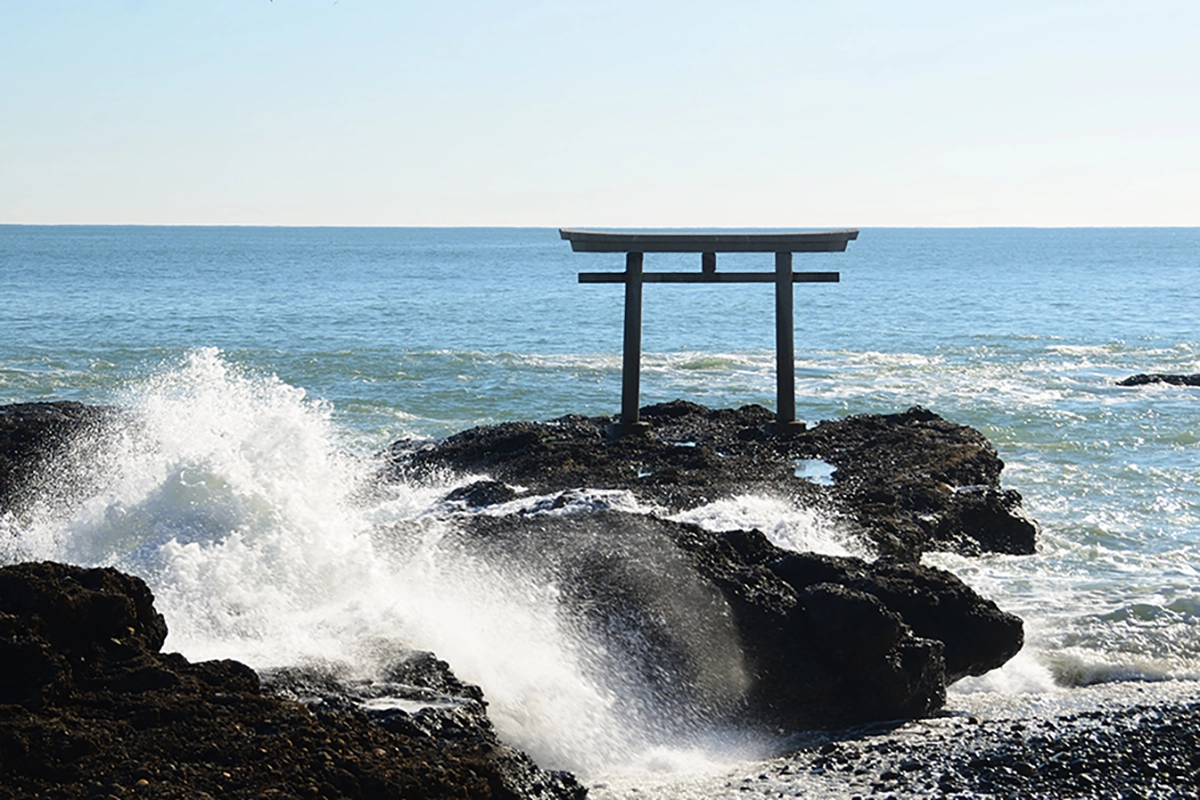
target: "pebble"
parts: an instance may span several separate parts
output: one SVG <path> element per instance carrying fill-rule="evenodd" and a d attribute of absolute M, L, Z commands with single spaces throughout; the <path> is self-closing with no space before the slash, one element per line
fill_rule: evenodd
<path fill-rule="evenodd" d="M 1011 718 L 943 717 L 909 723 L 879 734 L 855 734 L 796 751 L 792 755 L 769 762 L 769 772 L 738 775 L 733 784 L 688 782 L 685 792 L 667 784 L 647 789 L 643 797 L 665 800 L 681 797 L 715 800 L 743 796 L 737 789 L 769 795 L 824 800 L 903 798 L 1027 798 L 1049 800 L 1066 797 L 1122 798 L 1200 798 L 1200 683 L 1195 691 L 1164 686 L 1162 702 L 1133 705 L 1106 703 L 1097 711 L 1049 714 L 1036 708 Z M 613 783 L 590 796 L 595 800 L 614 800 L 631 796 Z"/>

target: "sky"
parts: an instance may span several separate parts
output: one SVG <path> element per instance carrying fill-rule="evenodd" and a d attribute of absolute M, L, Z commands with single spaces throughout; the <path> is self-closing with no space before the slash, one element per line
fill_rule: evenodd
<path fill-rule="evenodd" d="M 1003 0 L 602 1 L 414 2 L 403 0 L 0 0 L 0 223 L 623 227 L 1200 226 L 1200 3 L 1195 0 Z"/>

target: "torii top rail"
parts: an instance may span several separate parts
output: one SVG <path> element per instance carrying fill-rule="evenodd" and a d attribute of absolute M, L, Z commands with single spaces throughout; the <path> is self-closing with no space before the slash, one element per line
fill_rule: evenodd
<path fill-rule="evenodd" d="M 642 304 L 642 284 L 647 283 L 775 283 L 776 301 L 777 426 L 785 428 L 799 424 L 795 417 L 794 316 L 792 286 L 796 283 L 839 282 L 839 272 L 792 272 L 792 254 L 798 252 L 842 252 L 858 235 L 858 229 L 818 232 L 754 233 L 670 233 L 595 231 L 560 229 L 561 238 L 571 242 L 572 250 L 578 252 L 626 252 L 626 269 L 622 272 L 579 273 L 579 283 L 625 283 L 625 295 L 621 422 L 617 429 L 619 434 L 634 432 L 645 428 L 639 417 L 639 394 Z M 775 272 L 716 272 L 717 252 L 774 252 Z M 701 272 L 643 272 L 643 257 L 646 252 L 701 253 Z"/>

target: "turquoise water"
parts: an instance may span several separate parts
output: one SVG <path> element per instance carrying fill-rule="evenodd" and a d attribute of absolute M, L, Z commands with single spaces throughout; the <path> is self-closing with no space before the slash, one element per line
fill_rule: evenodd
<path fill-rule="evenodd" d="M 347 508 L 357 459 L 400 437 L 444 435 L 476 424 L 512 419 L 615 413 L 620 405 L 621 287 L 577 284 L 578 271 L 621 270 L 622 256 L 574 254 L 552 229 L 345 229 L 0 226 L 0 403 L 62 398 L 125 405 L 158 415 L 156 456 L 145 461 L 145 448 L 114 456 L 114 485 L 76 511 L 56 510 L 36 525 L 10 523 L 6 559 L 35 556 L 120 565 L 147 575 L 166 608 L 174 646 L 191 655 L 233 655 L 256 663 L 318 652 L 355 639 L 343 630 L 365 599 L 330 588 L 322 603 L 311 600 L 311 585 L 368 587 L 371 598 L 396 596 L 395 576 L 404 573 L 406 610 L 429 602 L 416 588 L 429 578 L 409 562 L 384 570 L 363 532 L 381 523 L 415 525 L 436 550 L 435 506 L 443 487 L 415 486 L 371 510 Z M 1119 388 L 1114 381 L 1137 372 L 1200 372 L 1200 229 L 866 229 L 844 254 L 797 255 L 796 269 L 840 270 L 842 283 L 796 286 L 797 415 L 812 420 L 921 405 L 986 433 L 1008 464 L 1003 477 L 1045 528 L 1037 556 L 932 559 L 1027 620 L 1028 647 L 1012 664 L 957 691 L 1044 692 L 1091 682 L 1200 677 L 1200 481 L 1200 389 L 1165 386 Z M 773 296 L 769 286 L 649 285 L 645 292 L 643 403 L 683 398 L 714 406 L 774 403 Z M 356 617 L 355 631 L 395 631 L 429 644 L 487 690 L 502 728 L 547 759 L 579 768 L 582 751 L 605 751 L 596 742 L 561 744 L 553 720 L 538 729 L 528 698 L 550 683 L 572 715 L 601 714 L 602 702 L 560 676 L 526 666 L 501 676 L 465 642 L 479 635 L 451 619 L 480 614 L 474 581 L 461 574 L 462 597 L 421 617 L 393 605 Z M 763 502 L 707 513 L 782 531 L 781 537 L 837 551 L 837 524 Z M 521 629 L 499 632 L 491 650 L 546 625 L 524 598 L 496 597 L 496 608 L 528 610 Z M 646 269 L 698 269 L 697 257 L 649 256 Z M 769 256 L 729 256 L 720 269 L 770 269 Z M 264 632 L 282 617 L 295 637 L 284 644 Z"/>

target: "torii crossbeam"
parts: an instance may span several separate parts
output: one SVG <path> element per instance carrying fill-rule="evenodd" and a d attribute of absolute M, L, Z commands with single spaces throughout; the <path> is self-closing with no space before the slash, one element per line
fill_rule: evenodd
<path fill-rule="evenodd" d="M 776 296 L 776 349 L 777 395 L 776 428 L 784 429 L 804 425 L 795 419 L 794 320 L 793 288 L 794 283 L 839 282 L 839 272 L 792 272 L 792 254 L 798 252 L 842 252 L 858 235 L 858 229 L 812 232 L 763 233 L 759 232 L 677 233 L 598 231 L 560 229 L 560 238 L 570 241 L 575 252 L 626 252 L 625 272 L 580 272 L 579 283 L 625 283 L 625 293 L 621 420 L 617 429 L 618 436 L 647 429 L 639 414 L 642 296 L 643 283 L 775 283 Z M 716 272 L 716 253 L 771 252 L 775 253 L 775 272 Z M 701 272 L 643 272 L 643 259 L 646 252 L 701 253 Z"/>

